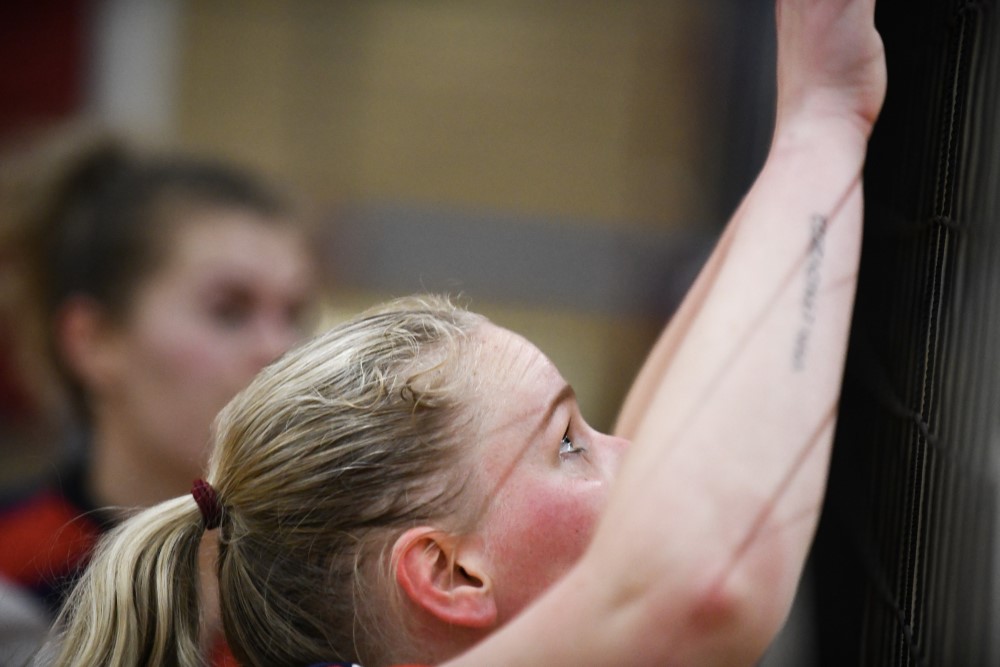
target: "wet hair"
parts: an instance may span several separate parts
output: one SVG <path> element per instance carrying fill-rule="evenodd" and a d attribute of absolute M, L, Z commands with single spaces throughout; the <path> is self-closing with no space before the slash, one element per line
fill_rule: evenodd
<path fill-rule="evenodd" d="M 362 315 L 310 341 L 265 369 L 219 416 L 208 475 L 223 508 L 219 532 L 218 581 L 225 634 L 236 657 L 247 666 L 303 665 L 325 660 L 357 661 L 370 667 L 392 661 L 405 633 L 392 601 L 391 545 L 405 529 L 426 521 L 455 532 L 463 530 L 460 502 L 470 465 L 460 465 L 475 421 L 469 402 L 469 360 L 475 358 L 476 331 L 486 321 L 440 297 L 410 297 Z M 189 495 L 154 506 L 127 521 L 102 543 L 92 564 L 69 599 L 57 625 L 60 633 L 49 645 L 38 664 L 139 665 L 195 665 L 199 658 L 198 546 L 205 526 L 195 500 Z"/>
<path fill-rule="evenodd" d="M 8 294 L 3 303 L 9 313 L 17 313 L 22 363 L 41 377 L 64 388 L 82 416 L 86 418 L 85 391 L 62 361 L 55 338 L 55 321 L 61 306 L 71 297 L 82 296 L 95 301 L 112 320 L 124 321 L 141 284 L 158 269 L 169 251 L 172 231 L 195 214 L 211 209 L 245 210 L 265 221 L 287 221 L 294 217 L 292 199 L 253 174 L 221 162 L 190 155 L 139 151 L 110 136 L 88 136 L 67 141 L 61 136 L 40 145 L 36 150 L 5 156 L 0 182 L 4 210 L 0 236 L 0 253 L 9 282 L 18 286 L 15 295 Z"/>

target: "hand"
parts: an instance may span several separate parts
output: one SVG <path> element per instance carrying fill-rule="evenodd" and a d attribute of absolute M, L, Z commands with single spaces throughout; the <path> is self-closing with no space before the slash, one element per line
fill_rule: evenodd
<path fill-rule="evenodd" d="M 794 119 L 813 119 L 834 118 L 848 121 L 857 127 L 866 140 L 880 110 L 885 95 L 886 77 L 884 52 L 881 39 L 874 27 L 874 0 L 777 0 L 778 56 L 778 103 L 777 126 L 779 130 Z"/>

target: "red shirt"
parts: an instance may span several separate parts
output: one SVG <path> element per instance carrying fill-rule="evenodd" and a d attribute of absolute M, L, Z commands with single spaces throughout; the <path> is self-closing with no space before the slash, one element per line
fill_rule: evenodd
<path fill-rule="evenodd" d="M 115 524 L 109 513 L 96 509 L 83 492 L 82 469 L 73 469 L 52 483 L 30 492 L 13 497 L 0 504 L 0 576 L 20 586 L 44 603 L 53 617 L 87 564 L 100 537 Z M 221 634 L 214 643 L 210 652 L 209 664 L 215 667 L 239 667 L 237 663 Z"/>

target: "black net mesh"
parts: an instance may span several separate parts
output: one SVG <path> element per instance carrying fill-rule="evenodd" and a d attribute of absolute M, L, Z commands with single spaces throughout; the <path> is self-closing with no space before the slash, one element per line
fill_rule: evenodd
<path fill-rule="evenodd" d="M 819 650 L 823 666 L 1000 665 L 1000 589 L 997 585 L 998 480 L 1000 476 L 1000 78 L 1000 18 L 997 0 L 878 0 L 877 21 L 887 47 L 890 91 L 870 148 L 866 172 L 866 230 L 855 319 L 827 501 L 813 554 Z"/>

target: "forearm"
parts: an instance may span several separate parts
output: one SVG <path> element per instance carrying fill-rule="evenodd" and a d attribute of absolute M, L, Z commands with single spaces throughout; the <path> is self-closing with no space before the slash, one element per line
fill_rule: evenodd
<path fill-rule="evenodd" d="M 684 299 L 644 362 L 626 397 L 615 423 L 614 435 L 634 441 L 641 420 L 649 408 L 649 404 L 676 352 L 681 341 L 685 338 L 696 315 L 701 308 L 707 295 L 711 291 L 731 244 L 734 225 L 728 225 Z"/>
<path fill-rule="evenodd" d="M 628 568 L 637 590 L 654 582 L 668 598 L 673 587 L 720 600 L 755 599 L 754 622 L 761 624 L 761 638 L 780 620 L 791 597 L 810 541 L 822 496 L 854 294 L 862 220 L 860 177 L 867 136 L 853 125 L 831 118 L 789 119 L 777 134 L 767 165 L 731 224 L 728 249 L 709 287 L 690 311 L 682 334 L 675 339 L 668 369 L 650 396 L 645 414 L 637 423 L 635 445 L 622 467 L 608 511 L 594 541 L 595 550 L 607 549 L 607 560 L 630 560 L 622 554 L 623 544 L 639 560 Z"/>
<path fill-rule="evenodd" d="M 749 201 L 753 201 L 755 197 L 752 192 L 741 204 L 729 222 L 681 304 L 645 360 L 625 399 L 617 417 L 614 429 L 615 435 L 632 440 L 636 437 L 639 423 L 649 408 L 650 403 L 681 342 L 685 338 L 707 295 L 713 288 L 720 268 L 728 256 L 733 234 L 746 214 L 745 210 Z M 865 136 L 864 128 L 858 128 L 859 133 Z"/>

